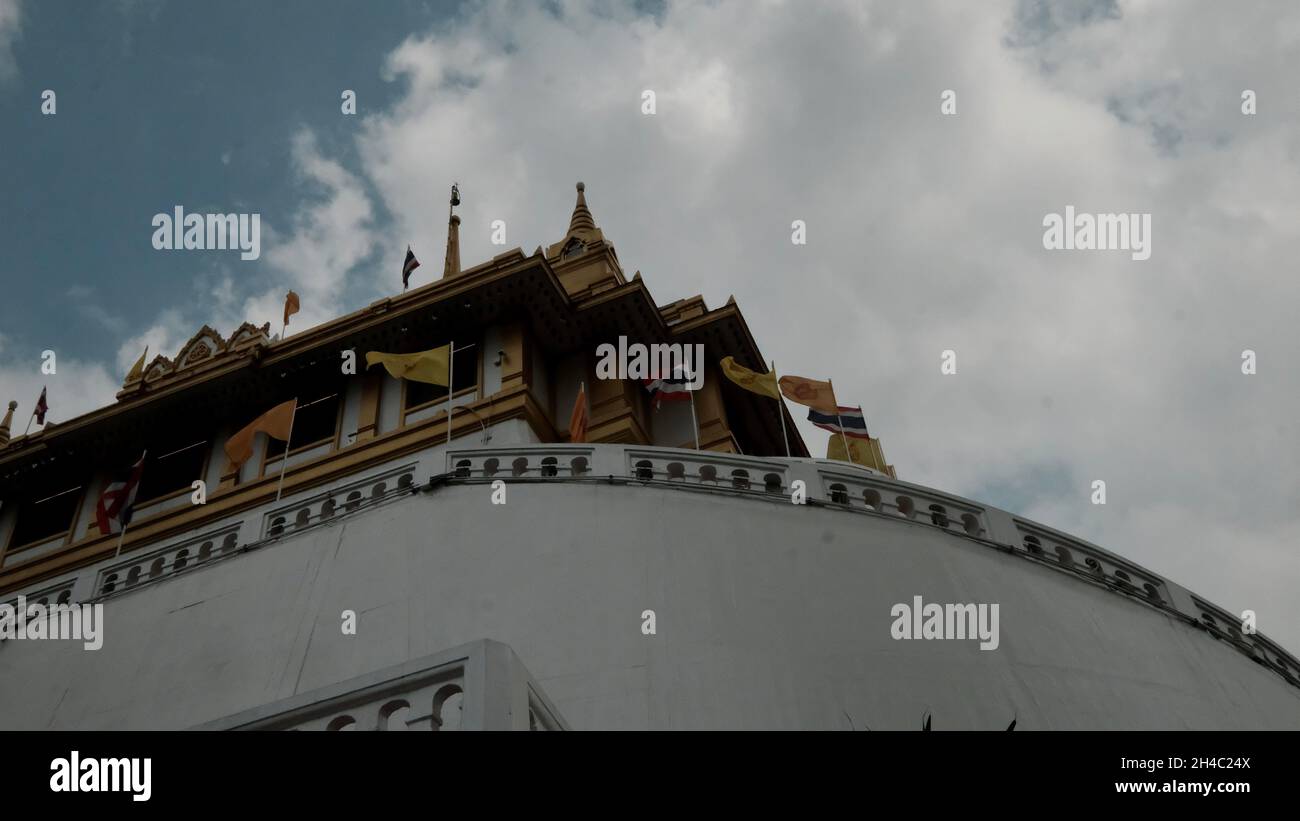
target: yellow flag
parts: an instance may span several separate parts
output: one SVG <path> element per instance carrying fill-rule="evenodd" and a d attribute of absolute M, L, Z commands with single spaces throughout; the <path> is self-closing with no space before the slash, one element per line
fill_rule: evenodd
<path fill-rule="evenodd" d="M 125 382 L 128 382 L 142 378 L 144 365 L 148 349 L 147 345 L 144 351 L 132 367 L 126 378 Z"/>
<path fill-rule="evenodd" d="M 451 348 L 449 344 L 437 348 L 409 354 L 396 354 L 371 351 L 366 354 L 367 368 L 380 363 L 395 378 L 432 384 L 447 387 L 449 382 Z"/>
<path fill-rule="evenodd" d="M 825 413 L 835 414 L 839 411 L 831 382 L 814 380 L 803 377 L 788 375 L 780 378 L 779 385 L 782 393 L 792 401 Z"/>
<path fill-rule="evenodd" d="M 878 439 L 863 439 L 855 437 L 847 439 L 849 449 L 847 457 L 845 450 L 845 437 L 833 434 L 828 441 L 827 454 L 828 459 L 852 462 L 871 468 L 896 478 L 893 467 L 887 464 Z"/>
<path fill-rule="evenodd" d="M 749 391 L 775 399 L 780 399 L 775 373 L 771 372 L 762 374 L 755 372 L 736 363 L 733 357 L 729 356 L 721 360 L 720 364 L 723 372 L 731 381 Z"/>

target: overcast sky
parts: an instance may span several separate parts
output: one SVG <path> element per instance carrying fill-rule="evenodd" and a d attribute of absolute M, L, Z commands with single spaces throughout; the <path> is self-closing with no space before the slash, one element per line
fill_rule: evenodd
<path fill-rule="evenodd" d="M 170 357 L 205 322 L 227 335 L 244 319 L 276 328 L 286 288 L 303 295 L 297 331 L 400 290 L 400 264 L 408 242 L 423 262 L 412 283 L 440 274 L 448 183 L 460 181 L 464 267 L 493 257 L 489 223 L 506 220 L 507 247 L 549 245 L 565 233 L 578 179 L 629 276 L 639 269 L 660 304 L 700 292 L 714 308 L 734 294 L 764 352 L 783 372 L 834 378 L 841 402 L 861 406 L 901 477 L 991 503 L 1089 539 L 1162 573 L 1235 612 L 1253 608 L 1265 633 L 1300 651 L 1300 330 L 1300 176 L 1300 7 L 1292 2 L 799 2 L 633 3 L 41 2 L 0 0 L 0 401 L 19 400 L 20 428 L 46 382 L 55 422 L 108 403 L 144 344 Z M 179 205 L 194 211 L 261 213 L 262 258 L 244 263 L 232 253 L 154 251 L 150 219 Z M 1085 213 L 1151 213 L 1151 254 L 1044 250 L 1042 219 L 1070 205 Z M 58 376 L 40 376 L 40 351 L 58 352 Z M 823 453 L 828 434 L 800 423 L 811 449 Z M 340 112 L 342 90 L 357 91 L 357 116 Z M 807 222 L 807 245 L 791 244 L 791 221 Z M 57 114 L 41 115 L 42 90 L 57 92 Z M 1107 482 L 1106 506 L 1090 503 L 1094 479 Z M 943 90 L 956 91 L 956 115 L 940 113 Z M 942 351 L 956 352 L 957 374 L 940 373 Z M 1242 374 L 1243 350 L 1256 351 L 1258 373 Z M 1242 114 L 1243 90 L 1255 91 L 1257 114 Z M 645 89 L 656 92 L 656 114 L 641 113 Z"/>

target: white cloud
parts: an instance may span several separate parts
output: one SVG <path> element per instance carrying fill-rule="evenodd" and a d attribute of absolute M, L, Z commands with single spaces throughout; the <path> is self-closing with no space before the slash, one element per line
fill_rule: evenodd
<path fill-rule="evenodd" d="M 6 411 L 10 401 L 18 401 L 11 434 L 16 437 L 24 432 L 42 388 L 47 388 L 47 401 L 50 408 L 46 418 L 47 423 L 61 423 L 115 401 L 115 393 L 120 387 L 120 379 L 115 380 L 101 363 L 60 356 L 56 358 L 56 373 L 42 374 L 39 352 L 21 359 L 7 350 L 4 361 L 0 361 L 0 386 L 4 387 L 0 400 L 0 417 Z M 33 421 L 32 429 L 40 429 Z"/>
<path fill-rule="evenodd" d="M 864 404 L 869 424 L 905 478 L 994 502 L 1006 495 L 1021 512 L 1131 557 L 1233 610 L 1256 609 L 1264 632 L 1300 649 L 1300 557 L 1285 548 L 1299 536 L 1300 376 L 1287 360 L 1299 349 L 1294 314 L 1300 280 L 1288 274 L 1300 234 L 1300 206 L 1291 184 L 1300 162 L 1300 103 L 1287 86 L 1300 52 L 1300 13 L 1287 3 L 1243 9 L 1151 1 L 1034 17 L 1041 4 L 674 2 L 654 21 L 602 4 L 566 1 L 557 15 L 531 4 L 474 6 L 460 23 L 406 40 L 389 55 L 384 71 L 406 89 L 392 109 L 364 118 L 355 171 L 324 155 L 310 131 L 296 136 L 292 152 L 304 186 L 316 193 L 291 225 L 263 226 L 267 260 L 284 281 L 250 296 L 220 285 L 206 320 L 226 334 L 243 319 L 278 327 L 286 288 L 303 295 L 297 330 L 339 314 L 349 274 L 379 246 L 389 250 L 374 289 L 390 294 L 408 241 L 424 264 L 414 282 L 438 276 L 445 239 L 446 193 L 453 179 L 462 184 L 462 261 L 470 266 L 503 250 L 488 243 L 491 221 L 507 220 L 509 245 L 531 249 L 559 240 L 567 225 L 577 179 L 585 180 L 592 210 L 629 273 L 638 268 L 661 303 L 699 292 L 716 307 L 735 294 L 764 352 L 786 372 L 833 377 L 843 401 Z M 1069 204 L 1094 212 L 1152 213 L 1155 253 L 1144 263 L 1120 253 L 1044 252 L 1041 219 Z M 118 352 L 118 367 L 130 367 L 144 341 L 171 357 L 203 320 L 168 313 Z M 958 116 L 939 115 L 940 91 L 958 92 Z M 1242 88 L 1259 93 L 1259 115 L 1240 115 Z M 791 220 L 808 222 L 808 246 L 790 246 Z M 376 229 L 370 188 L 396 221 Z M 1259 375 L 1240 374 L 1240 352 L 1259 352 Z M 1089 483 L 1108 481 L 1108 505 L 1089 504 Z M 940 375 L 940 351 L 958 353 L 958 375 Z M 641 91 L 658 91 L 658 114 L 640 114 Z M 825 447 L 826 434 L 799 423 L 814 453 Z"/>
<path fill-rule="evenodd" d="M 202 324 L 192 326 L 180 310 L 168 309 L 162 313 L 149 328 L 131 337 L 122 343 L 117 352 L 116 363 L 121 374 L 119 384 L 147 346 L 148 350 L 146 365 L 158 354 L 172 359 L 178 355 L 182 346 L 189 340 Z M 229 333 L 229 330 L 217 329 L 222 333 Z"/>
<path fill-rule="evenodd" d="M 21 33 L 22 12 L 20 0 L 0 0 L 0 82 L 16 75 L 17 68 L 12 49 L 14 43 L 19 37 Z"/>
<path fill-rule="evenodd" d="M 558 240 L 567 224 L 575 180 L 585 180 L 592 210 L 630 272 L 638 267 L 661 302 L 701 291 L 714 306 L 734 292 L 761 345 L 788 372 L 834 377 L 843 400 L 865 405 L 869 422 L 906 478 L 979 497 L 1021 484 L 1022 511 L 1128 555 L 1227 606 L 1271 613 L 1263 629 L 1300 648 L 1300 607 L 1283 594 L 1300 580 L 1300 558 L 1283 550 L 1300 528 L 1295 498 L 1300 429 L 1293 419 L 1300 383 L 1285 361 L 1298 348 L 1292 312 L 1300 282 L 1284 274 L 1300 234 L 1299 204 L 1290 185 L 1300 153 L 1297 107 L 1284 84 L 1296 62 L 1300 15 L 1284 4 L 1250 12 L 1163 2 L 1079 5 L 1044 20 L 1027 13 L 1041 4 L 857 3 L 671 3 L 656 23 L 574 1 L 557 15 L 530 5 L 486 5 L 456 26 L 406 40 L 388 59 L 388 74 L 408 88 L 392 111 L 367 118 L 360 144 L 363 170 L 397 220 L 387 245 L 412 244 L 434 273 L 444 239 L 444 191 L 453 179 L 462 183 L 462 260 L 471 265 L 501 251 L 487 243 L 490 221 L 506 219 L 510 244 L 531 248 Z M 1118 253 L 1069 254 L 1043 251 L 1041 217 L 1071 204 L 1089 211 L 1153 213 L 1154 255 L 1145 263 Z M 1239 90 L 1255 87 L 1269 116 L 1242 117 Z M 809 245 L 796 249 L 788 243 L 791 220 L 807 220 Z M 1238 371 L 1243 348 L 1260 351 L 1259 376 Z M 1108 506 L 1089 504 L 1089 482 L 1108 479 Z M 940 376 L 940 351 L 958 351 L 958 376 Z M 939 93 L 958 91 L 958 116 L 939 115 Z M 658 114 L 640 114 L 641 90 L 658 91 Z M 815 452 L 827 435 L 800 423 Z M 1023 487 L 1023 476 L 1052 476 L 1048 485 Z"/>
<path fill-rule="evenodd" d="M 149 328 L 125 341 L 117 352 L 117 365 L 127 371 L 148 343 L 151 361 L 156 353 L 175 358 L 183 344 L 205 323 L 226 337 L 246 321 L 258 326 L 270 322 L 272 335 L 280 333 L 286 291 L 293 289 L 301 296 L 301 310 L 291 318 L 291 334 L 336 317 L 350 308 L 344 300 L 348 274 L 375 248 L 372 206 L 360 180 L 338 163 L 321 155 L 313 132 L 304 129 L 293 136 L 291 153 L 301 186 L 309 193 L 289 225 L 281 229 L 263 219 L 262 239 L 268 272 L 259 279 L 275 283 L 248 294 L 228 268 L 195 275 L 198 279 L 215 284 L 206 287 L 201 308 L 184 310 L 170 308 L 162 311 Z"/>

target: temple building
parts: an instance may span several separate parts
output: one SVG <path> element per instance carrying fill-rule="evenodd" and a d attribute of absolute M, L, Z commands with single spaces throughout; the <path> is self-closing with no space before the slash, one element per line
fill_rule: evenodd
<path fill-rule="evenodd" d="M 103 604 L 103 647 L 58 640 L 0 640 L 0 729 L 454 729 L 918 728 L 922 713 L 949 729 L 1021 729 L 1300 728 L 1300 661 L 1226 610 L 1111 551 L 976 501 L 899 480 L 873 439 L 857 463 L 812 457 L 786 404 L 743 389 L 719 373 L 723 357 L 762 372 L 766 360 L 734 298 L 711 310 L 699 295 L 658 305 L 638 271 L 629 278 L 588 206 L 581 182 L 566 233 L 548 248 L 514 249 L 462 270 L 457 217 L 451 216 L 442 278 L 282 339 L 247 322 L 227 335 L 205 325 L 171 358 L 159 354 L 126 380 L 112 405 L 22 436 L 11 436 L 13 405 L 0 425 L 0 604 Z M 704 346 L 705 374 L 692 402 L 656 402 L 639 379 L 597 379 L 596 348 L 619 339 Z M 891 607 L 914 600 L 1000 604 L 1000 646 L 990 652 L 963 640 L 910 642 L 891 636 Z M 365 352 L 413 353 L 452 344 L 450 386 L 400 379 L 365 363 Z M 94 509 L 106 488 L 144 453 L 134 511 L 124 535 L 100 532 Z M 260 413 L 294 400 L 290 441 L 257 434 L 251 458 L 234 464 L 225 444 Z M 581 389 L 588 400 L 586 435 L 573 442 L 569 419 Z"/>

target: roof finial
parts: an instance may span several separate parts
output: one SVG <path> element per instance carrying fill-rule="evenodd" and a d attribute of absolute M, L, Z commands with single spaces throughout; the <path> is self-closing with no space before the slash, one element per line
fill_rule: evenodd
<path fill-rule="evenodd" d="M 0 447 L 6 446 L 10 440 L 10 432 L 13 414 L 17 406 L 17 402 L 11 400 L 8 405 L 8 409 L 0 424 Z"/>
<path fill-rule="evenodd" d="M 596 227 L 594 220 L 585 200 L 585 184 L 580 181 L 576 183 L 577 197 L 576 204 L 571 219 L 568 234 L 573 235 L 580 232 L 594 231 Z"/>
<path fill-rule="evenodd" d="M 460 258 L 458 228 L 461 219 L 453 213 L 451 209 L 460 204 L 460 200 L 458 184 L 453 183 L 449 208 L 449 218 L 448 235 L 443 278 L 454 276 L 460 273 Z"/>

